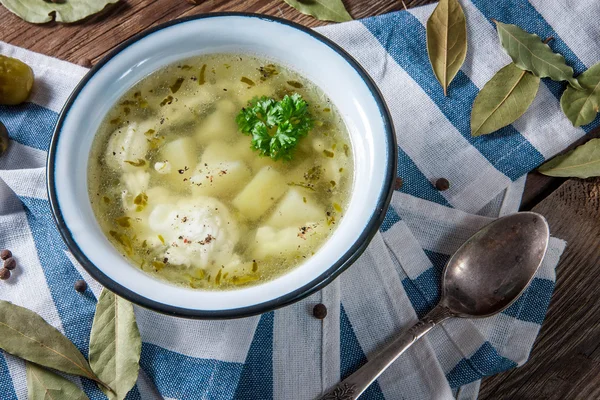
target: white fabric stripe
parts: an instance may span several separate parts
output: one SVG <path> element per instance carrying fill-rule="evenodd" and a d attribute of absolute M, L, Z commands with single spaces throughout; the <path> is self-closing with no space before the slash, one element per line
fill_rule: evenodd
<path fill-rule="evenodd" d="M 0 294 L 0 299 L 8 301 L 20 306 L 25 307 L 37 313 L 49 323 L 64 333 L 61 321 L 47 284 L 25 213 L 19 200 L 5 184 L 0 180 L 0 226 L 4 227 L 0 232 L 0 247 L 10 249 L 18 264 L 17 268 L 12 272 L 11 279 L 3 282 Z"/>
<path fill-rule="evenodd" d="M 340 304 L 341 300 L 340 291 L 340 280 L 339 278 L 321 290 L 322 299 L 321 302 L 326 305 L 328 311 L 327 316 L 322 322 L 322 347 L 321 364 L 322 376 L 321 381 L 322 385 L 321 388 L 322 392 L 326 392 L 339 382 L 340 378 Z"/>
<path fill-rule="evenodd" d="M 74 88 L 85 74 L 87 69 L 74 64 L 16 47 L 7 43 L 0 41 L 0 54 L 16 58 L 26 63 L 34 70 L 35 82 L 31 96 L 29 101 L 56 112 L 60 111 Z"/>
<path fill-rule="evenodd" d="M 431 182 L 440 177 L 446 177 L 452 184 L 450 189 L 443 194 L 455 207 L 470 212 L 475 212 L 480 209 L 512 182 L 510 179 L 495 169 L 484 156 L 461 135 L 450 121 L 443 116 L 437 106 L 423 90 L 393 59 L 385 50 L 376 38 L 359 22 L 346 24 L 343 29 L 329 28 L 321 31 L 338 43 L 354 56 L 375 80 L 382 92 L 393 117 L 398 144 L 411 158 L 422 172 Z M 425 134 L 424 130 L 430 129 L 428 121 L 436 120 L 435 130 L 445 133 L 437 135 Z"/>
<path fill-rule="evenodd" d="M 527 175 L 525 175 L 520 178 L 511 184 L 506 190 L 503 202 L 498 215 L 500 217 L 514 213 L 519 211 L 527 178 Z"/>
<path fill-rule="evenodd" d="M 362 349 L 368 356 L 380 348 L 403 329 L 416 322 L 416 316 L 404 291 L 400 279 L 380 234 L 374 237 L 369 250 L 364 253 L 354 265 L 341 275 L 341 283 L 342 303 Z M 379 383 L 384 395 L 388 399 L 451 399 L 452 394 L 427 338 L 423 338 L 412 347 L 379 378 Z"/>
<path fill-rule="evenodd" d="M 546 159 L 550 157 L 586 133 L 581 128 L 574 128 L 561 111 L 559 102 L 542 82 L 537 96 L 525 115 L 512 124 Z M 464 64 L 461 69 L 473 82 L 480 90 L 498 70 L 512 61 L 505 52 L 499 42 L 496 30 L 473 3 L 467 0 L 462 3 L 468 22 L 469 50 Z M 424 25 L 432 10 L 432 7 L 421 7 L 410 11 Z M 544 2 L 542 9 L 548 9 L 548 2 Z M 590 49 L 587 43 L 579 48 Z M 487 57 L 481 57 L 480 54 L 487 54 Z"/>
<path fill-rule="evenodd" d="M 244 363 L 254 335 L 260 316 L 227 321 L 200 321 L 173 317 L 157 313 L 141 307 L 135 306 L 136 318 L 143 341 L 189 357 L 212 359 L 228 362 Z"/>
<path fill-rule="evenodd" d="M 144 370 L 140 368 L 139 373 L 137 384 L 140 394 L 140 398 L 143 400 L 163 400 L 163 398 L 158 391 L 151 380 L 148 376 L 144 371 Z"/>
<path fill-rule="evenodd" d="M 393 225 L 389 230 L 382 234 L 388 248 L 396 257 L 401 264 L 404 271 L 409 278 L 415 279 L 432 267 L 432 263 L 423 251 L 421 245 L 412 234 L 405 222 L 402 220 Z"/>
<path fill-rule="evenodd" d="M 46 170 L 43 168 L 15 170 L 0 170 L 0 179 L 4 181 L 14 192 L 17 195 L 21 197 L 28 197 L 47 200 L 46 179 Z"/>
<path fill-rule="evenodd" d="M 567 0 L 559 1 L 534 0 L 528 0 L 542 16 L 553 28 L 560 37 L 582 62 L 588 67 L 600 61 L 598 56 L 600 53 L 600 31 L 598 28 L 598 18 L 600 15 L 600 2 L 596 1 Z"/>
<path fill-rule="evenodd" d="M 424 203 L 423 200 L 397 191 L 392 198 L 392 205 L 399 215 L 407 225 L 412 233 L 419 242 L 422 248 L 444 254 L 451 254 L 471 236 L 474 232 L 492 221 L 494 219 L 466 213 L 430 202 Z M 452 231 L 452 235 L 447 234 Z"/>
<path fill-rule="evenodd" d="M 456 400 L 477 400 L 481 384 L 481 380 L 479 380 L 463 386 L 458 390 Z"/>
<path fill-rule="evenodd" d="M 321 293 L 316 293 L 306 299 L 275 311 L 273 334 L 273 399 L 286 399 L 292 397 L 298 400 L 308 400 L 316 398 L 321 394 L 322 387 L 320 383 L 322 379 L 321 362 L 323 330 L 323 322 L 312 316 L 312 308 L 321 301 L 322 297 Z M 328 308 L 331 304 L 325 304 Z"/>
<path fill-rule="evenodd" d="M 16 395 L 19 400 L 28 400 L 25 363 L 22 359 L 13 356 L 3 351 L 9 373 L 12 380 L 13 387 Z"/>
<path fill-rule="evenodd" d="M 9 187 L 0 178 L 0 226 L 4 227 L 0 232 L 0 247 L 11 249 L 18 264 L 17 268 L 13 271 L 10 279 L 2 283 L 2 289 L 0 293 L 0 299 L 29 309 L 39 314 L 43 319 L 63 333 L 64 331 L 61 320 L 48 287 L 35 245 L 22 204 Z M 17 397 L 21 400 L 27 399 L 27 392 L 25 374 L 25 364 L 20 360 L 5 354 L 5 358 Z"/>
<path fill-rule="evenodd" d="M 0 170 L 17 170 L 24 169 L 45 168 L 47 153 L 44 151 L 20 144 L 20 143 L 11 140 L 7 151 L 0 159 Z"/>

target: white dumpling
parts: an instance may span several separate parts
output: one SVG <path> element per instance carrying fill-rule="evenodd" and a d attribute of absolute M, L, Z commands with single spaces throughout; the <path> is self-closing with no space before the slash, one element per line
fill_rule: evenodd
<path fill-rule="evenodd" d="M 258 259 L 263 259 L 268 257 L 283 258 L 297 255 L 306 252 L 308 248 L 314 245 L 322 238 L 326 231 L 323 223 L 316 223 L 308 222 L 297 227 L 291 227 L 279 229 L 269 226 L 265 226 L 261 227 L 257 230 L 253 247 L 253 255 Z"/>
<path fill-rule="evenodd" d="M 170 264 L 207 269 L 212 266 L 219 265 L 230 259 L 234 248 L 239 239 L 239 233 L 237 225 L 224 204 L 215 199 L 207 197 L 196 197 L 191 199 L 182 199 L 175 204 L 160 204 L 154 207 L 148 219 L 149 226 L 156 235 L 161 237 L 165 247 L 164 256 Z"/>
<path fill-rule="evenodd" d="M 194 173 L 199 155 L 197 151 L 195 141 L 189 137 L 181 137 L 165 144 L 161 150 L 160 155 L 164 163 L 168 162 L 170 166 L 170 172 L 163 174 L 172 184 L 182 188 L 187 188 L 189 185 L 189 180 Z"/>
<path fill-rule="evenodd" d="M 146 192 L 148 188 L 150 177 L 149 173 L 138 168 L 138 170 L 131 172 L 125 172 L 121 178 L 124 183 L 125 188 L 121 194 L 123 208 L 127 212 L 133 212 L 137 209 L 137 205 L 134 203 L 134 199 L 139 195 Z"/>
<path fill-rule="evenodd" d="M 153 123 L 148 121 L 140 123 L 134 122 L 118 129 L 110 136 L 106 149 L 105 157 L 106 163 L 109 167 L 116 171 L 134 171 L 142 167 L 131 165 L 145 160 L 146 155 L 149 149 L 149 143 L 146 137 L 145 133 L 155 127 Z"/>

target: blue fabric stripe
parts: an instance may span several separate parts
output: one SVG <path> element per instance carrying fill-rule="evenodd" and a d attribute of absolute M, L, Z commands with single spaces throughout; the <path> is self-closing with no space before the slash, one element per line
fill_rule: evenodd
<path fill-rule="evenodd" d="M 17 142 L 40 150 L 47 151 L 49 146 L 54 128 L 58 118 L 58 114 L 52 111 L 33 103 L 24 103 L 17 106 L 6 106 L 0 105 L 0 119 L 7 129 L 11 139 Z"/>
<path fill-rule="evenodd" d="M 256 330 L 245 362 L 242 371 L 238 386 L 235 395 L 236 400 L 256 399 L 269 400 L 273 398 L 273 334 L 274 312 L 270 312 L 262 315 Z"/>
<path fill-rule="evenodd" d="M 549 46 L 556 52 L 563 55 L 569 65 L 573 67 L 576 75 L 586 71 L 586 66 L 560 37 L 554 29 L 547 23 L 539 12 L 526 0 L 511 0 L 511 6 L 507 7 L 505 3 L 497 1 L 481 0 L 471 0 L 473 3 L 490 22 L 493 26 L 492 18 L 505 23 L 514 24 L 531 33 L 535 33 L 543 39 L 551 37 L 554 39 L 549 42 Z M 559 99 L 565 87 L 567 83 L 555 82 L 549 79 L 544 79 L 543 81 L 556 98 Z M 600 115 L 598 115 L 594 121 L 589 124 L 582 127 L 587 134 L 598 125 L 600 125 Z"/>
<path fill-rule="evenodd" d="M 541 325 L 545 318 L 548 307 L 550 303 L 555 285 L 553 281 L 545 279 L 535 278 L 531 284 L 519 299 L 506 310 L 503 313 L 523 321 L 531 322 Z"/>
<path fill-rule="evenodd" d="M 411 158 L 398 146 L 398 157 L 397 176 L 403 178 L 403 184 L 399 191 L 410 195 L 428 200 L 446 206 L 451 207 L 447 200 L 440 193 L 427 178 L 418 168 Z"/>
<path fill-rule="evenodd" d="M 367 359 L 357 339 L 352 326 L 342 304 L 341 306 L 340 319 L 340 371 L 342 380 L 346 378 L 367 362 Z M 377 380 L 362 394 L 361 399 L 370 400 L 385 400 Z"/>
<path fill-rule="evenodd" d="M 0 398 L 4 400 L 18 400 L 13 386 L 12 381 L 5 358 L 2 350 L 0 350 Z"/>
<path fill-rule="evenodd" d="M 461 360 L 446 376 L 452 389 L 453 389 L 480 379 L 485 376 L 493 375 L 518 366 L 511 360 L 499 355 L 493 346 L 489 342 L 485 342 L 470 358 Z"/>
<path fill-rule="evenodd" d="M 394 224 L 401 220 L 401 219 L 392 206 L 390 205 L 387 210 L 383 221 L 380 227 L 380 232 L 385 232 L 391 228 Z"/>
<path fill-rule="evenodd" d="M 211 359 L 203 359 L 190 357 L 147 343 L 143 343 L 140 364 L 155 384 L 162 396 L 185 400 L 205 399 L 210 400 L 228 400 L 233 398 L 242 370 L 242 363 L 227 362 Z"/>
<path fill-rule="evenodd" d="M 423 89 L 442 112 L 468 142 L 476 148 L 494 167 L 514 181 L 536 167 L 544 161 L 543 156 L 512 126 L 505 127 L 493 135 L 486 135 L 475 138 L 471 137 L 470 128 L 470 109 L 479 90 L 461 70 L 449 87 L 449 97 L 444 97 L 443 92 L 430 67 L 426 50 L 426 30 L 412 14 L 404 12 L 398 12 L 370 18 L 361 21 L 370 32 L 375 36 L 390 55 Z"/>
<path fill-rule="evenodd" d="M 90 289 L 81 295 L 72 288 L 75 281 L 82 278 L 65 254 L 67 250 L 52 219 L 48 201 L 34 198 L 20 197 L 23 204 L 41 265 L 53 300 L 61 320 L 65 335 L 73 342 L 82 353 L 87 356 L 89 349 L 89 337 L 95 311 L 96 300 Z M 91 400 L 99 399 L 105 399 L 104 395 L 90 380 L 82 379 L 83 388 Z M 136 400 L 141 398 L 137 387 L 126 397 L 130 400 Z"/>

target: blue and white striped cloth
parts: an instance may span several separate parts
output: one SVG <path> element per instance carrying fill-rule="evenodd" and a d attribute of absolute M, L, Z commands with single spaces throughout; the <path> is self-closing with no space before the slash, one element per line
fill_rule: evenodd
<path fill-rule="evenodd" d="M 378 83 L 393 115 L 399 147 L 398 175 L 404 179 L 404 186 L 395 193 L 385 221 L 365 254 L 337 280 L 312 297 L 285 308 L 256 317 L 230 321 L 197 321 L 178 319 L 135 308 L 143 340 L 140 380 L 127 399 L 313 399 L 355 370 L 377 349 L 433 306 L 438 296 L 439 274 L 450 254 L 475 231 L 496 217 L 517 211 L 527 172 L 600 124 L 598 119 L 588 126 L 574 129 L 560 111 L 559 98 L 564 84 L 544 80 L 530 110 L 513 125 L 487 137 L 471 138 L 469 130 L 470 107 L 479 90 L 509 59 L 499 45 L 491 18 L 516 24 L 543 37 L 554 37 L 549 46 L 563 54 L 578 74 L 600 60 L 600 32 L 597 28 L 600 6 L 597 0 L 461 0 L 467 16 L 470 43 L 467 59 L 445 98 L 428 64 L 424 24 L 434 6 L 429 6 L 318 29 L 352 54 Z M 12 279 L 0 283 L 0 298 L 36 311 L 65 334 L 86 354 L 96 298 L 101 289 L 78 264 L 61 240 L 51 218 L 45 187 L 45 157 L 54 123 L 67 96 L 85 72 L 83 68 L 0 43 L 0 53 L 22 59 L 32 66 L 37 78 L 31 102 L 17 107 L 0 107 L 0 120 L 7 126 L 12 140 L 9 152 L 0 158 L 0 247 L 12 249 L 20 265 Z M 364 399 L 476 399 L 481 378 L 525 363 L 545 315 L 555 283 L 554 269 L 566 243 L 552 238 L 549 252 L 534 282 L 521 299 L 502 314 L 481 321 L 453 320 L 434 330 L 399 359 L 366 393 Z M 0 398 L 4 400 L 27 399 L 24 362 L 0 352 Z M 430 183 L 441 176 L 450 179 L 451 189 L 440 194 Z M 106 398 L 89 382 L 76 378 L 91 399 Z M 312 306 L 324 302 L 329 314 L 323 321 L 311 317 Z M 92 289 L 82 296 L 72 289 L 74 280 L 84 278 Z"/>

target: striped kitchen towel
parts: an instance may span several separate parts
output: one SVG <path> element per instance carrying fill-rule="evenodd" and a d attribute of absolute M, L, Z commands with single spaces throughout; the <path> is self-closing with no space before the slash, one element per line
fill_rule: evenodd
<path fill-rule="evenodd" d="M 395 194 L 383 225 L 364 255 L 338 279 L 318 293 L 293 305 L 259 316 L 231 321 L 196 321 L 172 318 L 136 307 L 143 343 L 140 380 L 127 399 L 313 399 L 359 367 L 374 351 L 432 307 L 439 295 L 439 274 L 449 256 L 467 237 L 496 217 L 515 212 L 520 204 L 526 173 L 598 125 L 599 120 L 581 128 L 573 128 L 560 111 L 559 98 L 564 85 L 545 79 L 531 108 L 515 124 L 487 137 L 471 138 L 469 130 L 470 105 L 484 83 L 509 60 L 500 47 L 491 18 L 518 25 L 543 37 L 554 37 L 550 45 L 564 56 L 578 73 L 600 60 L 600 37 L 596 28 L 600 5 L 596 0 L 513 0 L 509 1 L 461 0 L 467 16 L 470 42 L 467 59 L 445 98 L 430 68 L 425 50 L 425 21 L 434 8 L 429 6 L 318 29 L 343 47 L 363 65 L 379 86 L 392 113 L 399 146 L 398 174 L 405 183 Z M 33 67 L 37 78 L 31 102 L 17 107 L 0 107 L 0 119 L 7 127 L 12 140 L 8 153 L 0 157 L 0 247 L 12 248 L 21 267 L 11 280 L 0 283 L 0 298 L 36 311 L 65 334 L 86 354 L 96 299 L 101 289 L 78 264 L 61 240 L 51 218 L 45 187 L 45 158 L 53 126 L 67 96 L 86 71 L 80 67 L 0 43 L 0 53 L 22 59 Z M 554 269 L 566 243 L 553 238 L 546 258 L 533 283 L 521 299 L 504 312 L 492 318 L 474 321 L 452 320 L 434 330 L 399 359 L 365 394 L 364 399 L 476 399 L 481 378 L 525 363 L 545 315 L 554 285 Z M 26 399 L 27 395 L 23 362 L 0 352 L 0 399 Z M 92 400 L 106 397 L 88 381 L 76 379 Z M 84 278 L 92 289 L 83 297 L 72 289 L 74 280 Z M 329 313 L 323 321 L 311 316 L 312 305 L 325 303 Z M 438 193 L 430 183 L 440 177 L 448 178 L 452 188 Z"/>

